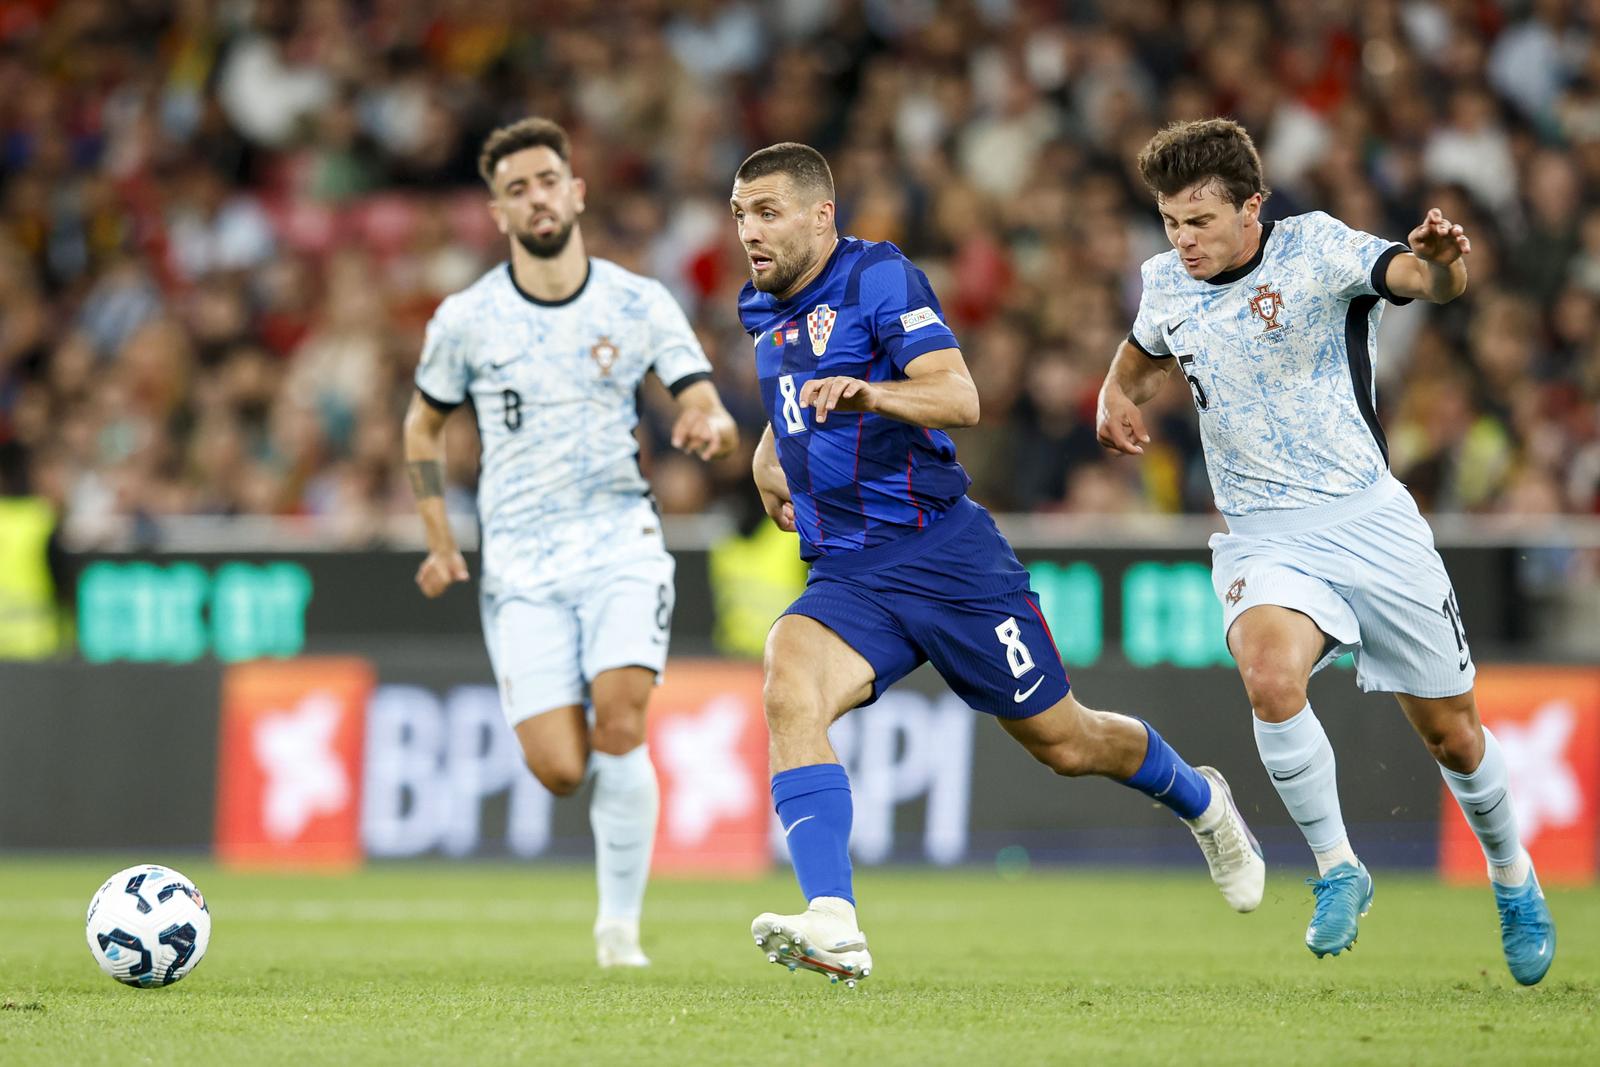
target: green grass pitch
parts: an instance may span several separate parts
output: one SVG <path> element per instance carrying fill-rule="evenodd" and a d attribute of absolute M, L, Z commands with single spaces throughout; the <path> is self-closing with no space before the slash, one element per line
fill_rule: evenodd
<path fill-rule="evenodd" d="M 0 865 L 0 1064 L 142 1064 L 633 1064 L 646 1063 L 1053 1064 L 1519 1064 L 1600 1063 L 1600 890 L 1550 891 L 1561 939 L 1557 962 L 1541 987 L 1517 988 L 1503 968 L 1489 889 L 1444 888 L 1430 879 L 1377 874 L 1377 898 L 1354 953 L 1317 961 L 1302 946 L 1310 890 L 1287 877 L 1271 881 L 1263 908 L 1248 917 L 1228 912 L 1199 867 L 1190 873 L 1032 873 L 1005 879 L 990 871 L 868 871 L 858 878 L 863 920 L 875 957 L 874 976 L 855 990 L 766 964 L 746 932 L 756 911 L 795 907 L 799 895 L 786 875 L 758 882 L 657 881 L 648 900 L 644 944 L 657 963 L 645 973 L 598 972 L 592 965 L 592 875 L 578 867 L 431 864 L 373 867 L 354 877 L 233 875 L 192 859 L 139 856 L 67 861 L 6 858 Z M 86 901 L 109 872 L 146 858 L 169 861 L 199 882 L 215 918 L 209 955 L 189 978 L 166 990 L 128 990 L 100 973 L 84 944 Z"/>

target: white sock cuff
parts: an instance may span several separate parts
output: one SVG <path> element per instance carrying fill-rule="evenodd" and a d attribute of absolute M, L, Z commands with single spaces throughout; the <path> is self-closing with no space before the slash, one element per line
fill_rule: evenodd
<path fill-rule="evenodd" d="M 1314 757 L 1317 751 L 1328 744 L 1325 731 L 1308 702 L 1303 709 L 1283 722 L 1270 723 L 1252 716 L 1258 752 L 1266 765 L 1273 769 L 1285 769 L 1303 764 Z"/>
<path fill-rule="evenodd" d="M 1464 774 L 1440 765 L 1441 774 L 1459 795 L 1471 795 L 1506 784 L 1509 775 L 1501 746 L 1491 731 L 1486 727 L 1481 727 L 1484 738 L 1484 752 L 1479 764 L 1473 771 Z"/>
<path fill-rule="evenodd" d="M 656 777 L 646 744 L 642 744 L 621 756 L 597 751 L 591 751 L 590 766 L 591 772 L 597 776 L 597 784 L 609 788 L 628 788 L 655 781 Z"/>

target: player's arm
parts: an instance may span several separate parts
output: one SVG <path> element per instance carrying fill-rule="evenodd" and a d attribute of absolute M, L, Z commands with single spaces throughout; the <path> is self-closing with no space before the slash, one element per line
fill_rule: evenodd
<path fill-rule="evenodd" d="M 449 413 L 435 407 L 418 390 L 413 395 L 403 423 L 404 450 L 409 479 L 425 529 L 428 552 L 415 577 L 416 584 L 427 597 L 437 597 L 455 582 L 468 580 L 467 567 L 449 525 L 443 495 L 443 431 Z"/>
<path fill-rule="evenodd" d="M 1429 210 L 1424 220 L 1407 235 L 1411 254 L 1394 255 L 1384 273 L 1384 280 L 1389 290 L 1400 297 L 1445 303 L 1461 295 L 1468 283 L 1464 257 L 1471 252 L 1470 241 L 1459 224 L 1453 224 L 1435 207 Z"/>
<path fill-rule="evenodd" d="M 796 529 L 792 500 L 787 480 L 778 459 L 772 427 L 770 423 L 765 429 L 755 451 L 752 467 L 754 480 L 766 512 L 781 529 L 794 533 Z"/>
<path fill-rule="evenodd" d="M 1116 452 L 1132 455 L 1143 455 L 1143 445 L 1151 441 L 1138 407 L 1155 397 L 1170 374 L 1176 360 L 1171 358 L 1153 358 L 1139 349 L 1129 340 L 1124 340 L 1117 351 L 1100 392 L 1097 407 L 1097 438 L 1104 447 Z"/>
<path fill-rule="evenodd" d="M 979 417 L 979 395 L 959 349 L 949 348 L 925 353 L 905 364 L 905 380 L 874 382 L 840 376 L 811 379 L 802 386 L 798 403 L 815 407 L 817 424 L 825 423 L 829 411 L 870 412 L 921 427 L 944 429 L 975 425 Z"/>
<path fill-rule="evenodd" d="M 674 447 L 707 460 L 721 458 L 731 453 L 738 445 L 738 428 L 725 408 L 715 387 L 709 379 L 700 379 L 676 391 L 675 396 L 678 412 L 671 434 L 671 442 Z"/>

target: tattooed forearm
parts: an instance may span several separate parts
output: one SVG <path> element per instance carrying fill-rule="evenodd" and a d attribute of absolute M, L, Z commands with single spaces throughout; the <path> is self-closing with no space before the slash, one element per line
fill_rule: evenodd
<path fill-rule="evenodd" d="M 410 461 L 407 466 L 411 487 L 415 497 L 419 499 L 443 496 L 443 483 L 442 464 L 437 460 Z"/>

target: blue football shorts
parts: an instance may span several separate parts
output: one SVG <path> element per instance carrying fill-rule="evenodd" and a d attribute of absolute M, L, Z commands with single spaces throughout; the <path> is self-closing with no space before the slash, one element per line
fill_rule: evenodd
<path fill-rule="evenodd" d="M 821 557 L 814 561 L 806 589 L 785 613 L 811 617 L 833 631 L 870 663 L 875 674 L 869 705 L 887 688 L 925 662 L 931 662 L 954 692 L 975 709 L 1002 718 L 1026 718 L 1050 708 L 1066 695 L 1071 685 L 1025 570 L 985 509 L 966 497 L 930 527 L 875 548 Z"/>

